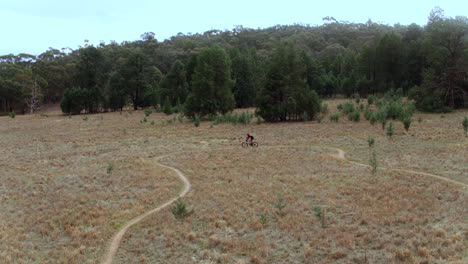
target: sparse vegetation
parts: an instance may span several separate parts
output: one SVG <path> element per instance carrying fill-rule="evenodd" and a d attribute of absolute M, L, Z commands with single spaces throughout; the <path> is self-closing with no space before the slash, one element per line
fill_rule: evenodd
<path fill-rule="evenodd" d="M 339 114 L 338 113 L 334 113 L 329 116 L 330 121 L 338 122 L 339 118 Z"/>
<path fill-rule="evenodd" d="M 171 208 L 171 213 L 173 214 L 174 218 L 178 220 L 182 220 L 191 215 L 194 211 L 194 209 L 188 209 L 187 206 L 184 201 L 180 198 L 176 200 L 174 204 Z"/>
<path fill-rule="evenodd" d="M 369 147 L 373 147 L 375 143 L 375 139 L 376 138 L 372 137 L 369 136 L 367 140 Z"/>
<path fill-rule="evenodd" d="M 280 216 L 283 216 L 284 214 L 284 208 L 286 208 L 287 204 L 283 197 L 281 193 L 278 193 L 277 196 L 277 200 L 273 205 L 273 206 L 276 210 L 276 214 Z"/>
<path fill-rule="evenodd" d="M 394 134 L 394 129 L 393 124 L 394 123 L 390 122 L 387 128 L 386 132 L 387 136 L 391 138 Z"/>
<path fill-rule="evenodd" d="M 16 115 L 15 111 L 10 111 L 12 112 L 9 112 L 8 116 L 13 119 L 17 116 Z"/>
<path fill-rule="evenodd" d="M 9 123 L 4 115 L 5 125 L 0 127 L 4 166 L 0 178 L 3 186 L 0 190 L 0 224 L 9 228 L 0 230 L 0 236 L 6 238 L 0 244 L 0 259 L 6 263 L 99 263 L 112 236 L 130 220 L 172 199 L 180 192 L 182 184 L 173 172 L 157 165 L 154 158 L 172 153 L 158 162 L 180 169 L 192 183 L 192 189 L 184 199 L 188 210 L 195 205 L 195 212 L 181 221 L 176 221 L 169 207 L 146 218 L 127 232 L 114 261 L 125 263 L 156 263 L 162 259 L 167 263 L 234 263 L 253 259 L 261 263 L 344 262 L 408 262 L 399 260 L 409 255 L 411 261 L 463 262 L 465 245 L 463 213 L 468 197 L 461 187 L 426 176 L 387 170 L 381 168 L 403 168 L 435 174 L 467 184 L 463 173 L 465 136 L 460 137 L 465 111 L 454 111 L 441 120 L 440 115 L 421 114 L 425 120 L 411 135 L 389 141 L 379 128 L 372 128 L 367 122 L 317 123 L 264 123 L 260 125 L 216 126 L 202 125 L 196 129 L 191 122 L 178 123 L 178 116 L 151 115 L 148 122 L 155 121 L 157 126 L 139 125 L 144 113 L 143 108 L 131 114 L 126 112 L 89 115 L 86 124 L 81 118 L 64 116 L 51 111 L 48 118 L 28 114 Z M 325 145 L 345 149 L 348 160 L 369 165 L 372 152 L 376 153 L 378 160 L 377 177 L 371 177 L 371 169 L 333 158 L 336 152 L 325 148 Z M 252 129 L 264 140 L 263 148 L 243 150 L 239 143 L 246 131 Z M 278 191 L 282 195 L 285 206 L 281 210 L 283 217 L 277 216 Z M 324 222 L 315 213 L 315 205 L 326 208 Z M 369 134 L 377 141 L 371 149 L 366 145 Z M 329 100 L 328 104 L 332 109 L 345 100 Z M 403 130 L 403 125 L 393 122 L 394 128 Z M 114 167 L 111 174 L 106 171 L 109 163 Z M 32 140 L 18 148 L 25 138 Z M 76 240 L 84 247 L 77 251 Z M 172 125 L 158 125 L 170 121 Z"/>
<path fill-rule="evenodd" d="M 152 111 L 153 110 L 149 108 L 145 108 L 144 112 L 145 116 L 145 117 L 149 117 L 151 115 Z"/>

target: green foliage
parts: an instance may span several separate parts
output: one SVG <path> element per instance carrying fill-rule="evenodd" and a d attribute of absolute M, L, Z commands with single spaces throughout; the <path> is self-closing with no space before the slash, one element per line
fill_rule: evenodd
<path fill-rule="evenodd" d="M 257 115 L 261 116 L 264 120 L 271 122 L 279 121 L 298 120 L 304 121 L 305 116 L 309 119 L 313 119 L 320 110 L 321 104 L 320 100 L 316 92 L 307 88 L 306 82 L 304 78 L 306 69 L 306 66 L 293 44 L 289 43 L 282 43 L 274 51 L 266 77 L 266 84 L 260 92 L 257 101 Z M 304 111 L 308 115 L 303 115 Z"/>
<path fill-rule="evenodd" d="M 351 122 L 352 121 L 358 122 L 360 119 L 360 115 L 359 111 L 356 110 L 348 114 L 348 118 Z"/>
<path fill-rule="evenodd" d="M 329 112 L 328 105 L 327 103 L 323 102 L 321 105 L 320 110 L 320 114 L 321 112 L 324 116 L 325 115 Z"/>
<path fill-rule="evenodd" d="M 165 101 L 163 108 L 163 112 L 167 115 L 173 114 L 172 113 L 172 108 L 171 103 L 169 97 L 170 96 L 166 96 Z"/>
<path fill-rule="evenodd" d="M 370 120 L 374 114 L 369 108 L 366 108 L 364 114 L 365 119 L 369 121 L 370 121 Z"/>
<path fill-rule="evenodd" d="M 371 112 L 369 119 L 371 125 L 374 125 L 376 121 L 378 121 L 377 117 L 377 113 Z"/>
<path fill-rule="evenodd" d="M 357 108 L 356 110 L 354 103 L 350 101 L 343 103 L 342 106 L 342 112 L 346 114 L 349 114 L 353 112 L 356 112 Z"/>
<path fill-rule="evenodd" d="M 151 115 L 152 111 L 153 110 L 149 108 L 145 108 L 144 113 L 145 116 L 147 117 Z"/>
<path fill-rule="evenodd" d="M 168 97 L 170 101 L 171 105 L 177 105 L 177 102 L 185 102 L 186 98 L 188 94 L 188 86 L 184 64 L 180 61 L 176 60 L 172 66 L 171 71 L 161 80 L 160 85 L 160 95 L 162 99 Z"/>
<path fill-rule="evenodd" d="M 186 115 L 191 116 L 198 114 L 202 116 L 211 113 L 215 114 L 219 112 L 224 114 L 225 113 L 234 110 L 235 101 L 231 89 L 232 82 L 231 77 L 230 61 L 224 50 L 218 47 L 211 47 L 213 48 L 204 49 L 198 56 L 198 60 L 192 76 L 192 90 L 187 99 L 185 106 L 185 111 Z"/>
<path fill-rule="evenodd" d="M 372 105 L 375 101 L 375 96 L 374 95 L 370 95 L 367 97 L 367 101 L 369 105 Z"/>
<path fill-rule="evenodd" d="M 411 122 L 411 118 L 405 118 L 403 121 L 404 127 L 406 131 L 408 131 L 410 127 L 412 120 Z"/>
<path fill-rule="evenodd" d="M 216 125 L 220 123 L 231 123 L 236 124 L 240 123 L 242 124 L 246 124 L 250 123 L 254 116 L 251 112 L 245 111 L 244 112 L 238 113 L 234 113 L 230 112 L 225 114 L 215 115 L 209 115 L 207 120 L 214 121 L 212 125 Z"/>
<path fill-rule="evenodd" d="M 265 227 L 269 221 L 269 216 L 266 214 L 260 213 L 262 214 L 258 214 L 259 221 L 263 227 Z"/>
<path fill-rule="evenodd" d="M 9 112 L 8 116 L 13 119 L 17 116 L 16 115 L 15 111 L 10 111 L 12 112 Z"/>
<path fill-rule="evenodd" d="M 367 140 L 369 147 L 373 147 L 373 146 L 375 143 L 375 139 L 374 138 L 369 136 Z"/>
<path fill-rule="evenodd" d="M 282 195 L 280 194 L 282 193 L 278 193 L 277 196 L 277 200 L 273 205 L 273 206 L 276 210 L 276 214 L 282 216 L 284 212 L 283 210 L 287 205 L 287 204 Z"/>
<path fill-rule="evenodd" d="M 200 116 L 197 114 L 196 113 L 193 117 L 194 126 L 197 127 L 199 127 L 200 123 Z"/>
<path fill-rule="evenodd" d="M 342 105 L 341 103 L 337 105 L 337 110 L 341 112 L 342 112 L 343 108 L 343 103 Z"/>
<path fill-rule="evenodd" d="M 321 219 L 322 215 L 322 208 L 319 206 L 315 206 L 313 210 L 314 211 L 314 215 L 319 219 Z"/>
<path fill-rule="evenodd" d="M 107 174 L 112 174 L 113 168 L 113 164 L 109 163 L 106 172 L 107 170 Z"/>
<path fill-rule="evenodd" d="M 372 174 L 375 175 L 377 171 L 378 164 L 377 162 L 376 153 L 374 152 L 373 151 L 370 158 L 370 162 L 371 170 Z"/>
<path fill-rule="evenodd" d="M 392 137 L 394 133 L 394 131 L 393 122 L 390 122 L 387 128 L 386 134 L 388 135 L 386 136 Z"/>
<path fill-rule="evenodd" d="M 173 214 L 174 218 L 178 220 L 182 220 L 191 215 L 194 211 L 194 209 L 188 209 L 188 208 L 184 201 L 180 198 L 178 198 L 170 209 L 172 214 Z"/>
<path fill-rule="evenodd" d="M 465 116 L 462 123 L 465 133 L 468 133 L 468 117 Z"/>
<path fill-rule="evenodd" d="M 333 121 L 338 122 L 339 118 L 339 114 L 338 113 L 334 113 L 329 116 L 330 121 Z"/>
<path fill-rule="evenodd" d="M 254 106 L 257 92 L 257 79 L 256 74 L 257 70 L 255 61 L 254 59 L 255 55 L 248 50 L 233 49 L 230 52 L 232 63 L 232 78 L 234 83 L 232 89 L 233 94 L 235 98 L 237 108 L 238 107 L 249 107 Z"/>
<path fill-rule="evenodd" d="M 77 88 L 72 88 L 66 90 L 63 96 L 60 104 L 62 112 L 69 114 L 80 114 L 81 111 L 95 112 L 98 107 L 99 97 L 99 93 L 97 90 Z"/>

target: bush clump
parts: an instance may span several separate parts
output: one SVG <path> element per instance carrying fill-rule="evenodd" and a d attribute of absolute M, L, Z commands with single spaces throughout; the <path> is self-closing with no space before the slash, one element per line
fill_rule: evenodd
<path fill-rule="evenodd" d="M 8 116 L 13 119 L 17 116 L 16 115 L 15 111 L 11 111 L 13 112 L 9 112 Z"/>
<path fill-rule="evenodd" d="M 348 114 L 356 111 L 356 109 L 354 103 L 350 102 L 345 102 L 342 106 L 342 112 L 346 114 Z"/>
<path fill-rule="evenodd" d="M 330 121 L 338 122 L 339 118 L 339 114 L 338 113 L 334 113 L 329 116 Z"/>
<path fill-rule="evenodd" d="M 356 110 L 348 114 L 348 119 L 352 121 L 358 122 L 360 119 L 360 115 L 359 111 Z"/>

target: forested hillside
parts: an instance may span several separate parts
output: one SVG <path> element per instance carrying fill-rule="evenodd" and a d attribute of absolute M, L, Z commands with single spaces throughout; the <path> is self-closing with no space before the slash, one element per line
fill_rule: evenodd
<path fill-rule="evenodd" d="M 381 94 L 393 89 L 415 100 L 417 109 L 427 111 L 443 111 L 467 106 L 468 78 L 468 20 L 467 16 L 445 17 L 441 8 L 435 8 L 429 15 L 427 25 L 385 25 L 369 21 L 363 24 L 338 21 L 332 17 L 324 18 L 325 23 L 320 26 L 298 24 L 292 25 L 279 25 L 264 29 L 254 29 L 238 26 L 229 31 L 212 30 L 199 34 L 179 34 L 159 43 L 156 33 L 146 32 L 136 41 L 101 43 L 97 46 L 86 44 L 77 49 L 64 48 L 60 49 L 52 48 L 37 56 L 26 54 L 0 56 L 0 112 L 7 113 L 13 111 L 32 114 L 43 103 L 61 103 L 62 111 L 66 113 L 96 112 L 118 110 L 128 105 L 135 109 L 169 103 L 172 107 L 185 105 L 187 115 L 227 112 L 236 107 L 259 106 L 259 112 L 266 111 L 265 116 L 272 121 L 291 119 L 303 112 L 313 115 L 316 111 L 317 95 L 321 97 Z M 273 105 L 282 105 L 277 109 L 264 108 Z"/>

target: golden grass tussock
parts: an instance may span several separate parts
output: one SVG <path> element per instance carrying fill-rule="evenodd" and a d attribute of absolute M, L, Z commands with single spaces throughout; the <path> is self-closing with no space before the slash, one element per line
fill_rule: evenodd
<path fill-rule="evenodd" d="M 467 260 L 466 206 L 468 199 L 467 190 L 432 178 L 402 172 L 379 170 L 372 176 L 370 170 L 332 157 L 335 152 L 318 146 L 333 146 L 346 150 L 348 159 L 368 164 L 370 151 L 366 141 L 370 135 L 376 139 L 375 149 L 379 166 L 402 168 L 432 173 L 468 184 L 467 164 L 468 140 L 455 129 L 463 112 L 448 114 L 442 119 L 437 115 L 422 114 L 424 123 L 413 122 L 409 135 L 396 123 L 394 138 L 390 142 L 380 128 L 364 122 L 315 122 L 275 124 L 223 125 L 211 127 L 204 121 L 198 129 L 189 123 L 160 124 L 169 117 L 154 113 L 148 119 L 160 125 L 141 124 L 142 110 L 131 113 L 110 113 L 90 115 L 86 122 L 77 116 L 50 115 L 46 118 L 31 115 L 12 119 L 0 117 L 0 148 L 4 151 L 0 160 L 0 258 L 3 263 L 99 263 L 112 235 L 129 220 L 177 196 L 182 187 L 174 172 L 156 165 L 155 157 L 173 153 L 160 162 L 179 169 L 191 180 L 192 188 L 184 200 L 194 213 L 182 221 L 176 220 L 168 209 L 147 218 L 131 228 L 124 237 L 113 263 L 276 263 L 431 263 L 435 261 L 463 263 Z M 239 146 L 246 131 L 255 133 L 261 147 L 244 149 Z M 334 112 L 336 102 L 332 101 L 329 108 Z"/>

